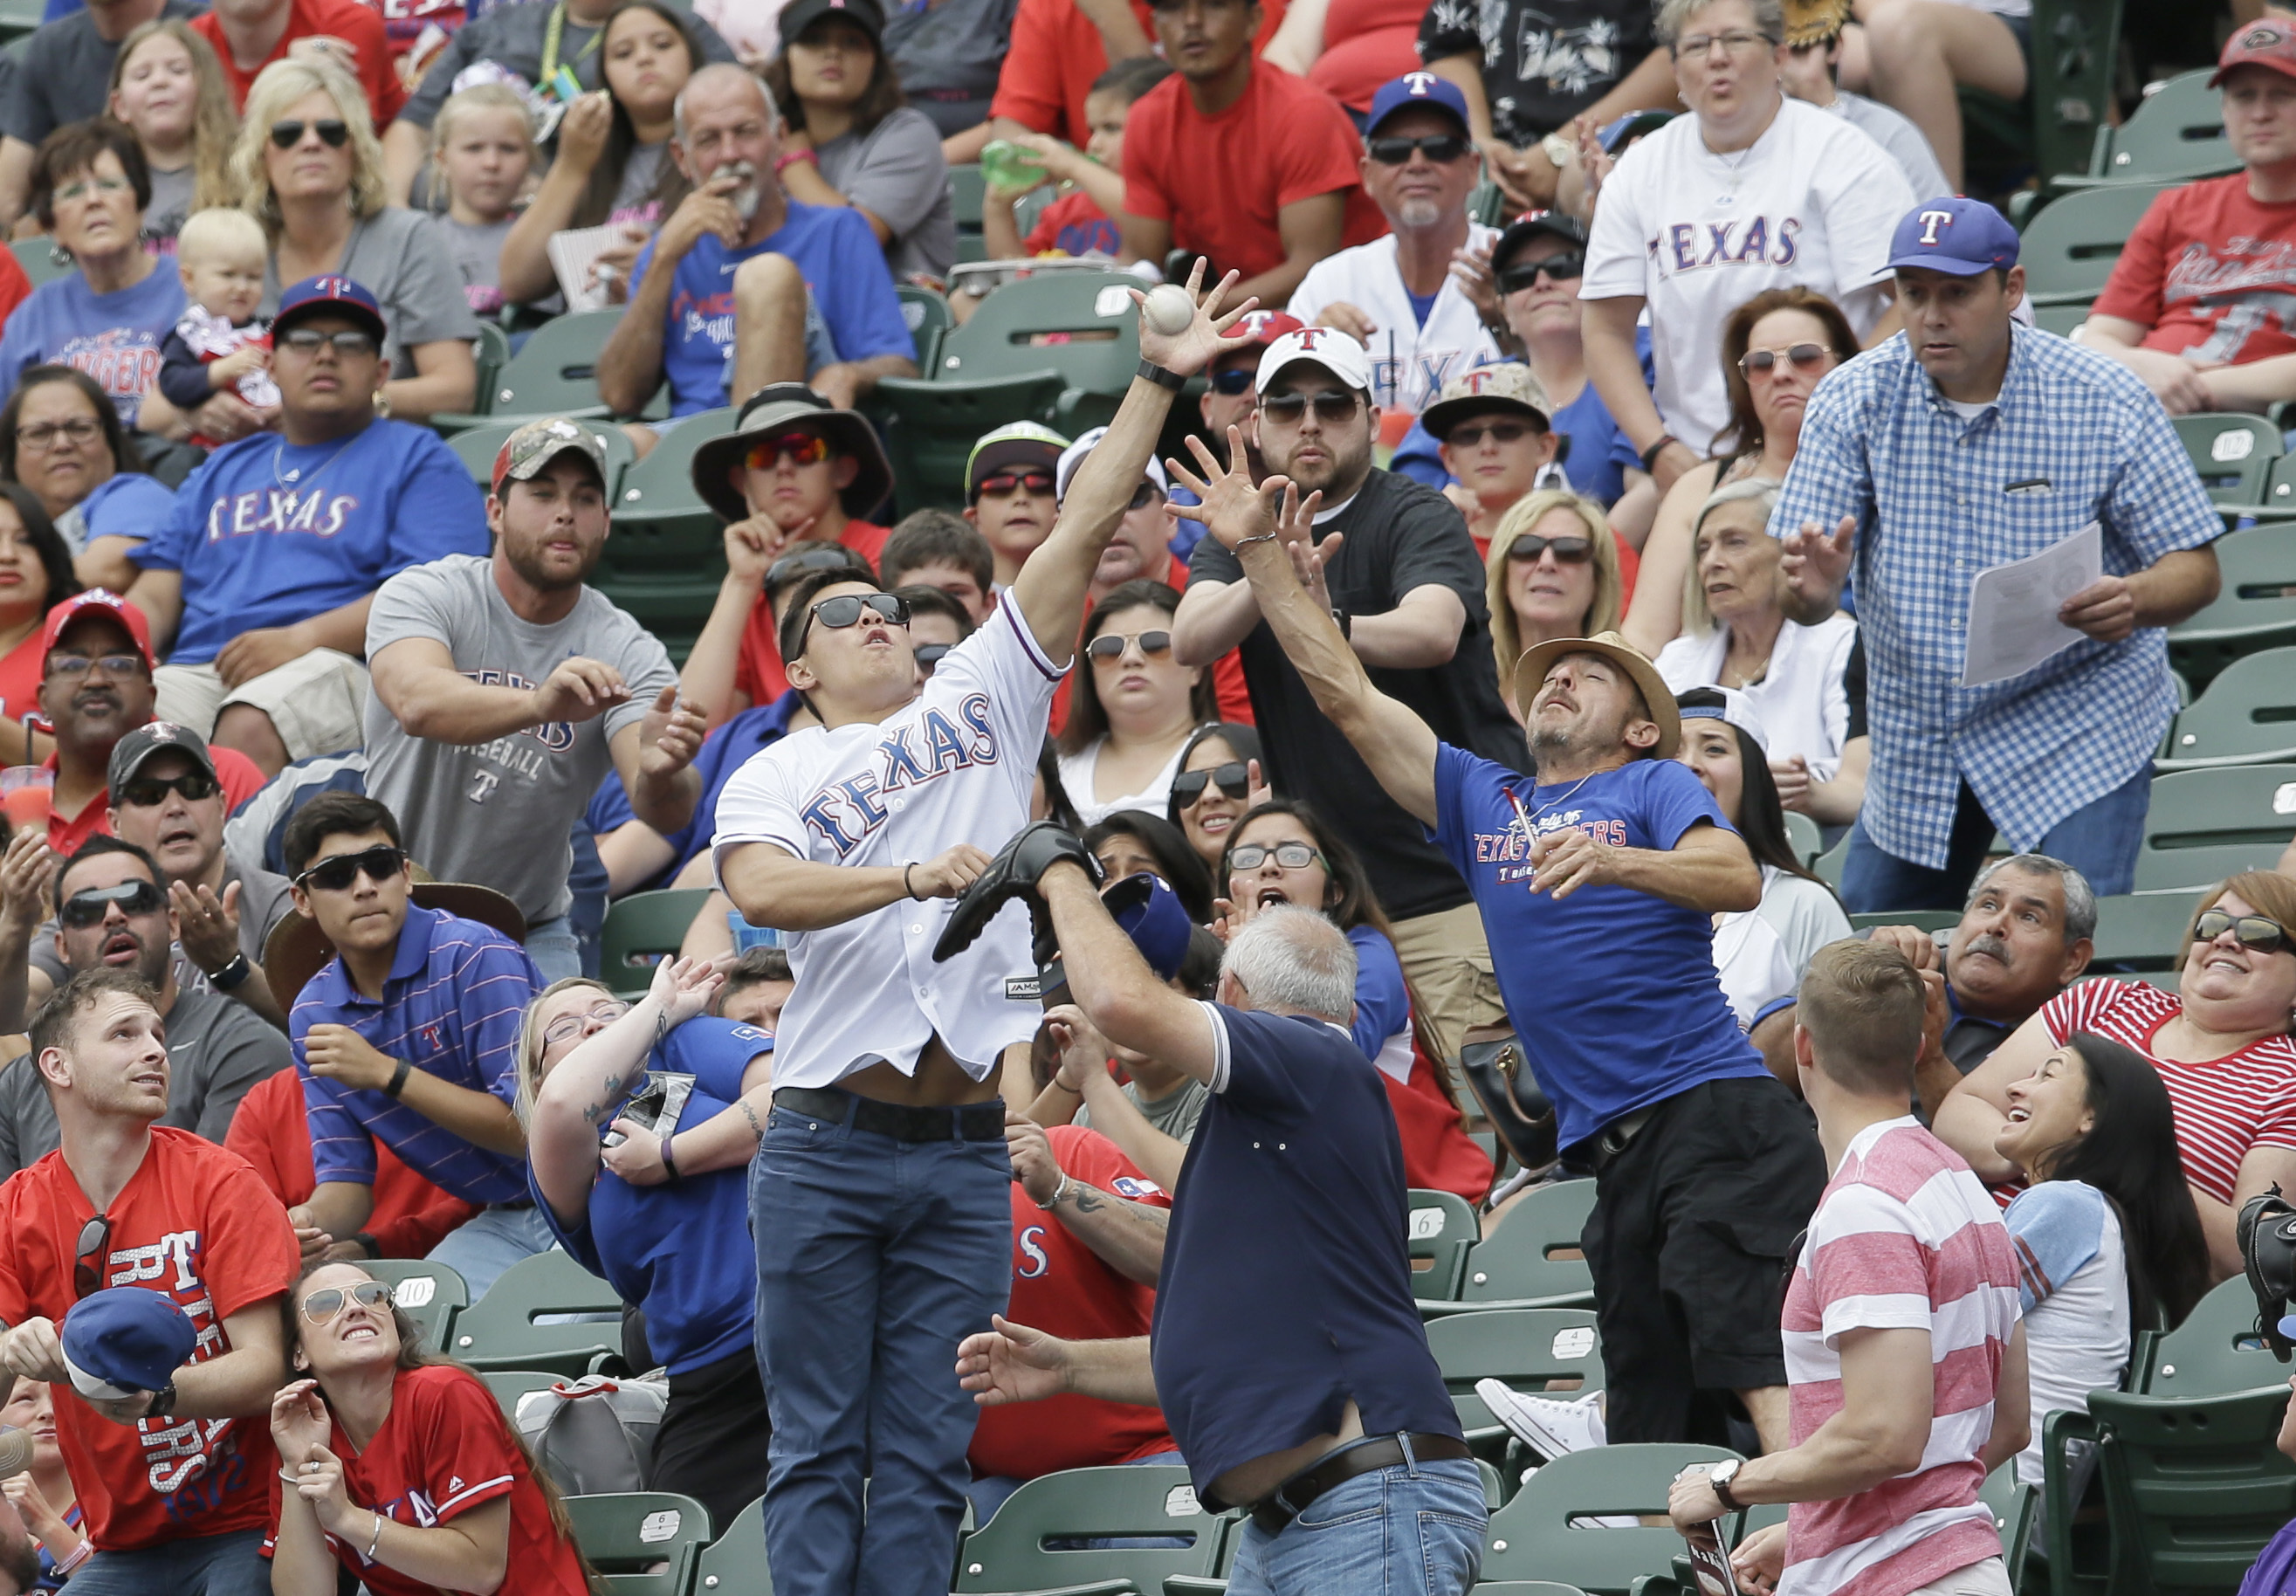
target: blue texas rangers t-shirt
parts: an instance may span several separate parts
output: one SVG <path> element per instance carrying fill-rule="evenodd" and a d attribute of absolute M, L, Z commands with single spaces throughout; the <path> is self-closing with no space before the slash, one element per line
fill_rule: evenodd
<path fill-rule="evenodd" d="M 676 265 L 664 334 L 661 359 L 672 398 L 671 415 L 683 415 L 725 405 L 726 367 L 734 346 L 734 278 L 741 263 L 764 252 L 784 254 L 797 267 L 825 322 L 838 360 L 857 361 L 890 354 L 913 358 L 915 350 L 882 250 L 866 221 L 852 208 L 812 206 L 791 201 L 783 226 L 756 244 L 729 251 L 716 235 L 705 234 Z M 643 280 L 655 247 L 649 242 L 633 267 L 634 277 Z"/>
<path fill-rule="evenodd" d="M 274 434 L 260 433 L 218 448 L 178 491 L 171 517 L 133 557 L 139 567 L 182 573 L 184 615 L 168 662 L 184 664 L 209 662 L 234 638 L 253 629 L 290 625 L 370 596 L 389 577 L 407 567 L 460 553 L 487 556 L 491 546 L 483 496 L 467 470 L 433 432 L 403 423 L 378 419 L 348 440 L 298 447 Z"/>
<path fill-rule="evenodd" d="M 1529 778 L 1445 744 L 1435 763 L 1438 825 L 1430 835 L 1466 880 L 1482 917 L 1503 999 L 1537 1080 L 1557 1108 L 1560 1144 L 1568 1149 L 1620 1117 L 1714 1079 L 1765 1076 L 1768 1070 L 1738 1028 L 1714 968 L 1710 916 L 1624 886 L 1583 886 L 1562 901 L 1531 890 L 1530 836 L 1575 827 L 1616 847 L 1668 851 L 1702 820 L 1727 829 L 1725 817 L 1689 768 L 1671 760 L 1644 759 L 1584 780 L 1534 787 Z"/>

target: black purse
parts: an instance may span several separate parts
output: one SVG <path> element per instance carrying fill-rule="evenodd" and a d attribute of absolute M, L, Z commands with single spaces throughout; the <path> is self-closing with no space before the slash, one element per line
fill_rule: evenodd
<path fill-rule="evenodd" d="M 1496 1136 L 1522 1168 L 1536 1171 L 1553 1164 L 1558 1156 L 1556 1115 L 1533 1075 L 1518 1038 L 1511 1028 L 1497 1025 L 1472 1028 L 1462 1046 L 1459 1062 L 1468 1084 Z"/>

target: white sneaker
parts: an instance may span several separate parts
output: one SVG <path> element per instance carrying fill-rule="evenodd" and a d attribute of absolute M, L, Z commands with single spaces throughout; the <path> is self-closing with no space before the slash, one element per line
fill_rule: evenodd
<path fill-rule="evenodd" d="M 1477 1381 L 1474 1394 L 1512 1433 L 1550 1461 L 1566 1453 L 1605 1444 L 1605 1430 L 1599 1391 L 1571 1401 L 1522 1394 L 1495 1378 Z"/>

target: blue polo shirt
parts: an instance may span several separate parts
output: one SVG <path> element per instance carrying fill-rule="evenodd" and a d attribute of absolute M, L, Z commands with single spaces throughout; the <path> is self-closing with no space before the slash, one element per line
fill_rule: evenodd
<path fill-rule="evenodd" d="M 702 788 L 688 824 L 665 837 L 674 850 L 671 862 L 632 891 L 666 886 L 691 860 L 707 851 L 715 834 L 718 802 L 728 780 L 750 757 L 786 736 L 792 715 L 800 708 L 798 693 L 791 689 L 771 702 L 741 712 L 708 736 L 693 764 Z M 618 772 L 609 770 L 587 809 L 586 820 L 592 831 L 601 838 L 637 818 Z"/>
<path fill-rule="evenodd" d="M 1557 1109 L 1560 1144 L 1569 1149 L 1620 1117 L 1711 1080 L 1767 1075 L 1760 1057 L 1740 1031 L 1716 975 L 1710 916 L 1621 885 L 1583 886 L 1562 901 L 1530 890 L 1529 836 L 1576 827 L 1617 847 L 1669 851 L 1700 821 L 1728 829 L 1725 817 L 1689 768 L 1671 760 L 1643 759 L 1578 782 L 1535 787 L 1519 773 L 1445 744 L 1436 761 L 1437 826 L 1429 834 L 1466 880 L 1483 920 L 1501 992 L 1535 1076 Z"/>
<path fill-rule="evenodd" d="M 644 1310 L 649 1346 L 674 1377 L 750 1350 L 758 1261 L 749 1230 L 746 1164 L 646 1188 L 635 1187 L 602 1167 L 580 1223 L 563 1224 L 529 1175 L 529 1189 L 551 1228 L 570 1256 L 612 1285 L 622 1299 Z M 692 1074 L 694 1086 L 677 1123 L 680 1130 L 696 1128 L 742 1097 L 743 1072 L 753 1060 L 771 1051 L 774 1039 L 767 1032 L 719 1018 L 696 1017 L 672 1030 L 648 1057 L 646 1071 Z"/>
<path fill-rule="evenodd" d="M 410 905 L 380 1003 L 358 993 L 338 956 L 306 985 L 290 1016 L 291 1042 L 304 1090 L 316 1181 L 373 1185 L 377 1138 L 414 1171 L 452 1195 L 472 1203 L 513 1202 L 527 1196 L 523 1160 L 482 1149 L 379 1090 L 354 1090 L 311 1074 L 304 1049 L 314 1024 L 338 1024 L 352 1028 L 378 1050 L 459 1087 L 491 1093 L 508 1106 L 516 1100 L 516 1041 L 524 1008 L 545 983 L 523 949 L 489 926 L 441 911 Z"/>
<path fill-rule="evenodd" d="M 1345 1403 L 1354 1400 L 1368 1435 L 1409 1431 L 1459 1437 L 1463 1434 L 1414 1306 L 1408 1253 L 1408 1199 L 1398 1134 L 1382 1079 L 1344 1029 L 1324 1022 L 1206 1005 L 1217 1057 L 1210 1095 L 1177 1181 L 1152 1329 L 1152 1358 L 1161 1407 L 1201 1497 L 1231 1468 L 1339 1429 Z"/>

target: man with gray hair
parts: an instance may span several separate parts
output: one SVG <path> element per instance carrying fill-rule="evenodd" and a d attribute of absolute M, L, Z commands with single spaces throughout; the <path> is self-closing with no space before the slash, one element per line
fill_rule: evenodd
<path fill-rule="evenodd" d="M 1214 1002 L 1198 1002 L 1165 985 L 1111 917 L 1072 844 L 1031 882 L 981 880 L 1003 891 L 1032 887 L 1051 915 L 1076 1005 L 1054 1008 L 1047 1020 L 1062 1046 L 1092 1029 L 1203 1082 L 1211 1090 L 1175 1197 L 1151 1337 L 1071 1344 L 1004 1320 L 961 1344 L 959 1373 L 984 1406 L 1070 1391 L 1161 1406 L 1208 1510 L 1249 1509 L 1229 1586 L 1234 1596 L 1324 1596 L 1370 1590 L 1446 1596 L 1471 1589 L 1479 1567 L 1486 1507 L 1477 1475 L 1413 1303 L 1406 1236 L 1406 1191 L 1397 1127 L 1378 1074 L 1349 1040 L 1357 959 L 1343 933 L 1323 916 L 1292 907 L 1263 910 L 1230 941 Z M 1015 867 L 1051 849 L 1007 848 Z M 1313 1505 L 1315 1527 L 1296 1522 Z"/>
<path fill-rule="evenodd" d="M 677 98 L 670 155 L 693 187 L 635 263 L 629 308 L 601 353 L 596 367 L 601 399 L 619 414 L 636 415 L 667 378 L 673 419 L 736 402 L 773 381 L 806 381 L 835 408 L 848 409 L 883 375 L 915 375 L 914 350 L 881 247 L 862 212 L 849 207 L 810 206 L 789 200 L 775 173 L 783 151 L 779 115 L 758 79 L 739 67 L 717 62 L 696 70 Z M 824 322 L 837 358 L 809 371 L 806 337 L 808 297 Z M 644 454 L 656 440 L 654 429 L 631 428 L 633 441 Z"/>
<path fill-rule="evenodd" d="M 1972 885 L 1959 924 L 1945 939 L 1909 926 L 1877 926 L 1868 939 L 1896 947 L 1921 971 L 1943 969 L 1947 1010 L 1941 1028 L 1933 1020 L 1915 1078 L 1923 1118 L 1932 1116 L 1943 1098 L 2025 1021 L 2085 973 L 2092 955 L 2097 913 L 2095 895 L 2079 870 L 2049 855 L 2026 851 L 2003 860 L 1982 870 Z"/>

